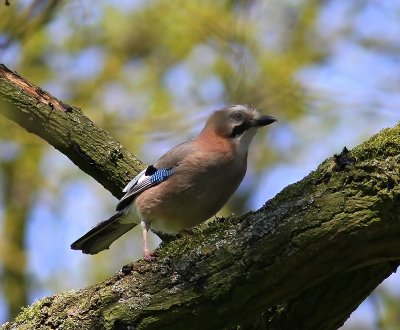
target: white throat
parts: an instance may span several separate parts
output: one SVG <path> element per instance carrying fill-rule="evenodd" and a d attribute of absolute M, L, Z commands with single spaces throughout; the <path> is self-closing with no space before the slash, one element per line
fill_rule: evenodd
<path fill-rule="evenodd" d="M 247 155 L 250 144 L 256 133 L 258 129 L 258 127 L 252 127 L 244 132 L 244 133 L 235 137 L 235 141 L 239 155 L 243 156 Z"/>

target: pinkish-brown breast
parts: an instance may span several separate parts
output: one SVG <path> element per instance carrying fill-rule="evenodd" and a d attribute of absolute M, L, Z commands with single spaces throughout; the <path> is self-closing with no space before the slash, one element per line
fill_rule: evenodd
<path fill-rule="evenodd" d="M 245 175 L 246 169 L 247 157 L 237 158 L 234 148 L 230 141 L 216 135 L 210 134 L 205 141 L 201 134 L 193 143 L 197 145 L 194 152 L 186 156 L 175 169 L 174 174 L 164 182 L 143 192 L 136 198 L 135 203 L 138 212 L 145 221 L 150 221 L 153 229 L 168 233 L 175 233 L 181 230 L 195 226 L 211 217 L 220 210 L 236 190 Z"/>

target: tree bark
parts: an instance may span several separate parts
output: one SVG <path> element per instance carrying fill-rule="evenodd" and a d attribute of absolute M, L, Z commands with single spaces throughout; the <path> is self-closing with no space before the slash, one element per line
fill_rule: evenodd
<path fill-rule="evenodd" d="M 92 121 L 84 115 L 80 109 L 65 104 L 41 89 L 35 86 L 16 73 L 11 71 L 0 63 L 0 97 L 8 103 L 12 103 L 13 107 L 0 107 L 0 113 L 20 125 L 28 131 L 42 138 L 65 155 L 81 169 L 96 180 L 119 199 L 122 195 L 121 188 L 135 175 L 143 169 L 144 165 L 137 157 L 128 151 L 110 137 L 108 133 L 94 125 Z"/>
<path fill-rule="evenodd" d="M 384 130 L 350 152 L 344 150 L 341 154 L 326 160 L 313 172 L 302 180 L 289 186 L 258 210 L 241 216 L 219 219 L 197 227 L 194 237 L 182 237 L 159 248 L 157 262 L 140 261 L 133 264 L 131 272 L 124 269 L 106 281 L 81 290 L 65 292 L 40 300 L 24 310 L 15 320 L 4 325 L 4 329 L 189 329 L 255 328 L 262 329 L 335 329 L 342 325 L 349 315 L 372 290 L 396 269 L 400 258 L 400 200 L 399 193 L 400 126 Z M 16 104 L 14 116 L 8 111 L 5 115 L 52 144 L 117 196 L 122 186 L 136 171 L 138 161 L 86 118 L 79 110 L 66 106 L 42 91 L 38 94 L 32 93 L 35 88 L 24 80 L 25 84 L 16 84 L 6 69 L 1 66 L 0 77 L 0 94 L 8 101 Z M 78 139 L 76 132 L 83 134 L 87 130 L 94 132 Z M 108 143 L 97 143 L 91 138 L 104 140 Z"/>

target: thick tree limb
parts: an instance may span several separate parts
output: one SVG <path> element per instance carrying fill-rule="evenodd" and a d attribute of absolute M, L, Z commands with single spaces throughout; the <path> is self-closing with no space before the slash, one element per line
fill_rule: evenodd
<path fill-rule="evenodd" d="M 28 131 L 37 135 L 42 138 L 69 158 L 82 170 L 91 176 L 100 183 L 115 196 L 119 198 L 122 194 L 121 188 L 136 174 L 144 167 L 143 163 L 110 137 L 108 133 L 94 125 L 92 121 L 83 114 L 80 109 L 69 106 L 60 101 L 41 89 L 35 86 L 0 63 L 0 97 L 13 106 L 0 106 L 1 114 L 16 122 Z"/>
<path fill-rule="evenodd" d="M 400 197 L 399 192 L 400 126 L 383 131 L 349 153 L 344 152 L 338 157 L 327 160 L 314 172 L 299 182 L 286 188 L 260 210 L 241 216 L 214 221 L 198 229 L 194 237 L 183 237 L 160 248 L 158 262 L 148 263 L 141 261 L 133 264 L 133 272 L 129 274 L 119 273 L 102 283 L 81 290 L 62 293 L 39 301 L 27 308 L 11 323 L 5 324 L 4 329 L 52 329 L 213 329 L 234 327 L 240 323 L 242 328 L 289 329 L 296 325 L 295 329 L 334 329 L 341 325 L 362 300 L 384 279 L 394 271 L 400 258 Z M 121 168 L 128 158 L 123 157 L 118 165 L 100 173 L 112 182 L 114 170 L 117 178 L 126 178 Z M 11 93 L 5 94 L 3 84 L 7 84 L 7 79 L 0 78 L 0 94 L 21 107 L 18 94 Z M 30 100 L 37 102 L 38 98 L 23 96 L 28 109 Z M 80 140 L 80 148 L 87 148 L 85 140 Z M 58 148 L 73 154 L 74 148 Z M 52 126 L 46 126 L 49 131 L 45 136 L 51 135 Z M 20 119 L 21 126 L 30 121 Z M 77 164 L 80 153 L 73 156 Z M 41 116 L 31 115 L 36 122 Z M 122 179 L 115 186 L 120 187 Z"/>

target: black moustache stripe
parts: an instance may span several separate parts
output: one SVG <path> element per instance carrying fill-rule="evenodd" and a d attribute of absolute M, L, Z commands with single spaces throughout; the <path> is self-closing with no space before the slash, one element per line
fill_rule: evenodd
<path fill-rule="evenodd" d="M 251 127 L 251 124 L 247 122 L 243 122 L 243 123 L 239 125 L 234 127 L 232 133 L 231 132 L 231 137 L 235 137 L 242 134 Z"/>

